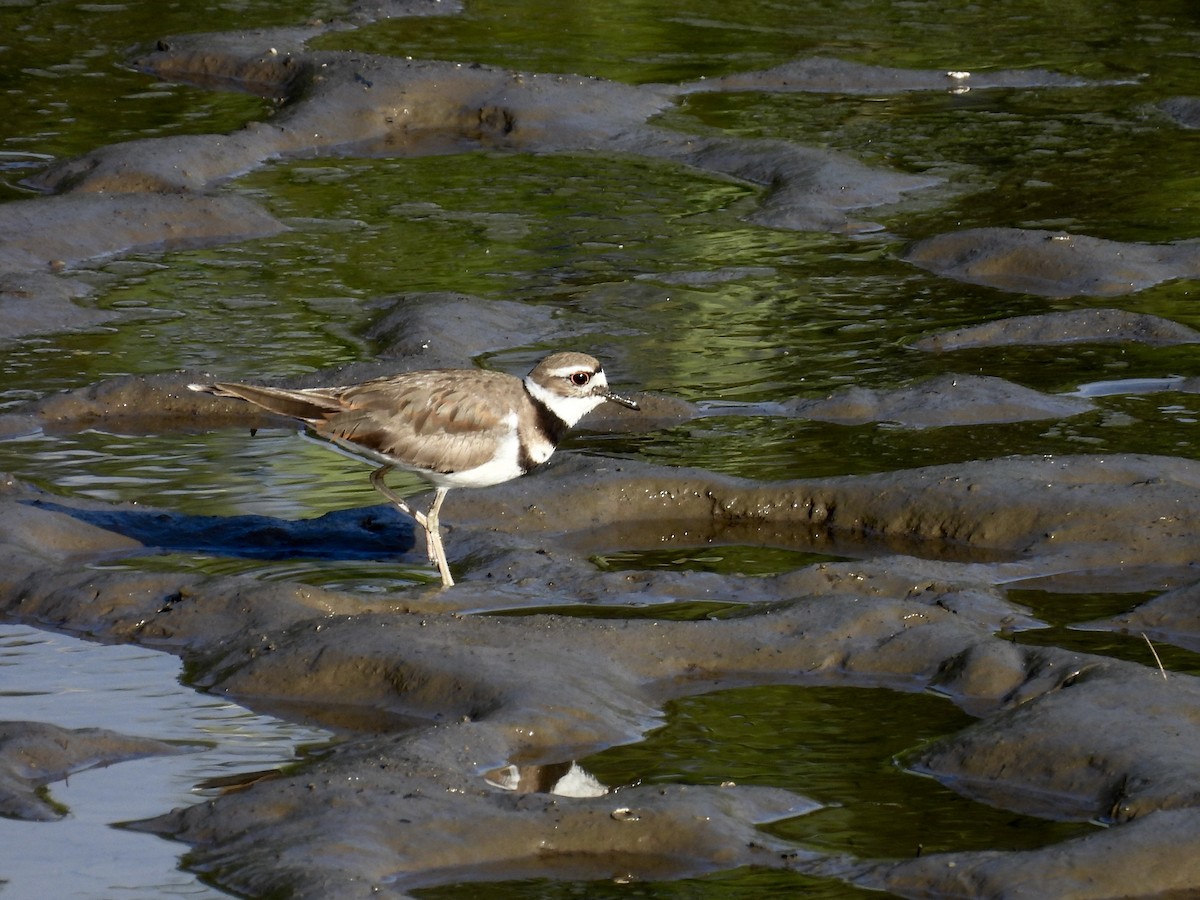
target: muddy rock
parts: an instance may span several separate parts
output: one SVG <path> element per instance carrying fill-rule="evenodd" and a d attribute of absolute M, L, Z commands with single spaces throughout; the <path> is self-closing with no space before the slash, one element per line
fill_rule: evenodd
<path fill-rule="evenodd" d="M 631 739 L 654 721 L 664 700 L 712 689 L 714 685 L 763 678 L 790 683 L 811 678 L 856 676 L 901 684 L 930 682 L 945 661 L 975 644 L 992 640 L 985 618 L 915 600 L 834 595 L 817 604 L 783 603 L 762 612 L 720 622 L 609 622 L 564 617 L 502 618 L 366 614 L 318 623 L 304 622 L 271 637 L 272 652 L 264 652 L 259 638 L 222 643 L 212 654 L 195 656 L 198 683 L 211 690 L 243 697 L 261 696 L 320 705 L 349 691 L 361 704 L 436 721 L 472 720 L 487 723 L 505 737 L 489 767 L 521 759 L 543 760 L 551 747 L 562 757 Z"/>
<path fill-rule="evenodd" d="M 68 266 L 134 249 L 174 249 L 278 234 L 284 226 L 251 202 L 235 196 L 212 197 L 187 194 L 141 194 L 125 196 L 74 194 L 56 197 L 0 204 L 0 271 L 49 271 L 52 266 Z"/>
<path fill-rule="evenodd" d="M 348 14 L 353 20 L 374 22 L 382 19 L 408 17 L 445 16 L 461 14 L 464 5 L 458 0 L 359 0 L 352 4 Z"/>
<path fill-rule="evenodd" d="M 1165 281 L 1200 276 L 1200 241 L 1184 241 L 1167 244 L 1143 244 L 1112 241 L 1060 232 L 1006 228 L 979 228 L 943 234 L 914 243 L 902 256 L 906 261 L 945 277 L 1004 290 L 1054 297 L 1088 296 L 1107 297 L 1133 293 Z"/>
<path fill-rule="evenodd" d="M 879 391 L 856 387 L 843 389 L 822 400 L 802 400 L 783 404 L 793 415 L 802 418 L 848 425 L 876 422 L 890 422 L 912 427 L 933 427 L 1067 418 L 1091 410 L 1094 404 L 1082 398 L 1048 395 L 996 377 L 946 374 L 907 387 L 889 391 Z"/>
<path fill-rule="evenodd" d="M 268 236 L 282 232 L 284 226 L 252 202 L 239 197 L 144 193 L 123 195 L 75 194 L 1 204 L 0 214 L 0 339 L 43 333 L 91 328 L 117 318 L 115 313 L 87 307 L 74 302 L 88 297 L 93 289 L 77 281 L 56 275 L 64 269 L 135 250 L 165 250 L 195 247 Z"/>
<path fill-rule="evenodd" d="M 1025 651 L 1026 681 L 1007 697 L 1004 709 L 959 733 L 929 745 L 908 763 L 917 771 L 934 776 L 957 791 L 996 806 L 1045 817 L 1125 822 L 1159 809 L 1197 807 L 1197 785 L 1181 773 L 1194 772 L 1200 763 L 1200 682 L 1193 678 L 1164 677 L 1157 671 L 1138 665 L 1060 652 Z M 1047 761 L 1066 758 L 1085 759 L 1087 764 L 1068 769 Z M 1151 742 L 1127 742 L 1130 734 L 1155 735 Z M 1131 685 L 1139 699 L 1135 709 L 1120 698 L 1129 696 Z"/>
<path fill-rule="evenodd" d="M 788 230 L 858 233 L 878 230 L 879 226 L 851 216 L 856 211 L 900 201 L 908 193 L 937 186 L 942 179 L 932 176 L 901 175 L 867 166 L 841 154 L 779 141 L 754 141 L 684 135 L 650 129 L 623 139 L 621 149 L 673 161 L 767 187 L 758 209 L 745 218 L 754 224 Z"/>
<path fill-rule="evenodd" d="M 101 728 L 67 729 L 43 723 L 10 721 L 0 723 L 0 815 L 31 821 L 52 821 L 62 818 L 68 812 L 38 791 L 47 784 L 67 778 L 72 773 L 142 757 L 188 752 L 186 747 L 155 740 L 127 736 Z"/>
<path fill-rule="evenodd" d="M 1099 83 L 1041 69 L 1002 70 L 971 72 L 967 71 L 919 70 L 867 65 L 840 59 L 815 57 L 791 62 L 760 72 L 739 73 L 686 86 L 692 90 L 749 90 L 852 94 L 890 94 L 914 91 L 943 91 L 953 93 L 1000 88 L 1079 87 Z"/>
<path fill-rule="evenodd" d="M 1109 829 L 1043 849 L 1020 852 L 943 853 L 875 867 L 853 879 L 866 886 L 913 898 L 934 897 L 965 898 L 1015 896 L 1072 898 L 1076 900 L 1121 900 L 1133 897 L 1154 897 L 1181 900 L 1194 895 L 1200 876 L 1200 810 L 1190 809 L 1156 812 L 1116 829 Z"/>
<path fill-rule="evenodd" d="M 817 805 L 794 794 L 765 788 L 661 786 L 629 787 L 600 798 L 565 799 L 545 794 L 500 791 L 488 785 L 475 765 L 488 756 L 489 734 L 468 723 L 433 727 L 421 735 L 372 740 L 339 749 L 301 773 L 142 823 L 139 827 L 194 844 L 194 866 L 237 892 L 257 896 L 285 890 L 297 898 L 407 896 L 410 890 L 451 881 L 492 877 L 631 878 L 677 878 L 744 865 L 769 864 L 790 848 L 758 831 L 752 825 L 810 811 Z M 448 751 L 455 763 L 447 769 Z M 331 844 L 328 834 L 342 836 Z"/>
<path fill-rule="evenodd" d="M 434 292 L 408 295 L 378 301 L 384 309 L 363 335 L 380 344 L 383 356 L 402 359 L 407 368 L 467 367 L 482 354 L 524 341 L 537 342 L 562 335 L 562 326 L 556 325 L 551 309 L 512 301 L 490 300 L 454 292 Z"/>
<path fill-rule="evenodd" d="M 1190 583 L 1194 537 L 1186 511 L 1200 500 L 1200 468 L 1193 460 L 1139 455 L 1015 457 L 860 476 L 779 482 L 768 485 L 682 468 L 664 469 L 627 461 L 605 465 L 568 456 L 553 460 L 539 475 L 473 493 L 468 501 L 457 502 L 452 492 L 443 509 L 443 521 L 458 526 L 508 521 L 522 509 L 521 530 L 525 535 L 595 529 L 617 521 L 652 543 L 690 524 L 689 541 L 720 543 L 725 532 L 743 541 L 753 532 L 765 542 L 791 546 L 802 525 L 805 542 L 811 526 L 845 539 L 924 549 L 922 555 L 936 556 L 966 547 L 998 562 L 1054 574 L 1093 569 L 1118 572 L 1127 584 L 1140 584 L 1143 575 L 1155 586 L 1167 571 Z"/>
<path fill-rule="evenodd" d="M 1159 105 L 1159 109 L 1180 126 L 1191 129 L 1200 129 L 1200 97 L 1176 97 L 1163 101 Z"/>
<path fill-rule="evenodd" d="M 42 557 L 55 558 L 91 558 L 103 554 L 135 551 L 142 546 L 139 542 L 104 528 L 89 525 L 72 517 L 56 514 L 31 504 L 8 503 L 5 512 L 4 533 L 6 546 Z M 13 488 L 11 484 L 0 490 L 0 495 L 7 495 Z"/>
<path fill-rule="evenodd" d="M 1082 624 L 1076 627 L 1089 629 L 1141 634 L 1158 641 L 1200 652 L 1200 582 L 1177 588 L 1140 604 L 1130 611 L 1110 618 Z"/>
<path fill-rule="evenodd" d="M 195 372 L 150 376 L 123 376 L 83 388 L 50 395 L 30 405 L 14 415 L 33 415 L 46 431 L 67 433 L 94 427 L 125 433 L 140 433 L 158 430 L 209 427 L 215 422 L 261 427 L 280 423 L 280 418 L 246 409 L 247 404 L 231 405 L 187 389 L 188 383 L 213 380 Z"/>
<path fill-rule="evenodd" d="M 179 135 L 114 144 L 53 164 L 26 184 L 60 196 L 5 204 L 0 213 L 0 273 L 18 273 L 24 280 L 0 287 L 0 309 L 6 311 L 0 337 L 95 325 L 112 316 L 71 303 L 87 291 L 51 276 L 51 272 L 135 250 L 175 249 L 266 237 L 285 227 L 246 198 L 205 193 L 270 159 L 302 155 L 426 155 L 478 147 L 525 152 L 596 150 L 639 154 L 734 177 L 766 188 L 762 203 L 749 219 L 771 227 L 808 230 L 861 231 L 877 227 L 856 219 L 856 211 L 897 201 L 908 193 L 938 184 L 940 179 L 874 169 L 843 155 L 785 142 L 687 135 L 645 124 L 688 91 L 669 85 L 631 86 L 596 78 L 528 73 L 451 62 L 406 60 L 360 54 L 308 52 L 305 43 L 333 25 L 304 28 L 169 38 L 135 64 L 160 78 L 257 94 L 282 105 L 269 117 L 228 135 Z M 369 5 L 354 21 L 388 14 L 388 4 Z M 443 348 L 446 361 L 469 347 Z"/>
<path fill-rule="evenodd" d="M 42 189 L 99 192 L 202 190 L 277 156 L 324 154 L 419 155 L 461 150 L 465 146 L 528 152 L 603 150 L 649 155 L 770 187 L 755 221 L 781 228 L 855 230 L 868 227 L 850 220 L 850 212 L 895 201 L 906 193 L 939 183 L 939 179 L 876 170 L 839 154 L 784 142 L 687 135 L 645 124 L 646 120 L 672 105 L 687 90 L 671 85 L 635 86 L 581 76 L 522 73 L 485 66 L 436 61 L 405 60 L 354 53 L 307 52 L 301 49 L 306 35 L 255 34 L 187 36 L 167 39 L 134 63 L 146 72 L 168 79 L 248 91 L 287 102 L 269 121 L 253 124 L 231 135 L 179 136 L 114 145 L 51 167 L 31 182 Z"/>
<path fill-rule="evenodd" d="M 1037 315 L 1006 318 L 974 326 L 933 334 L 912 343 L 914 349 L 930 352 L 947 352 L 982 347 L 994 347 L 1018 345 L 1048 345 L 1082 343 L 1139 343 L 1151 346 L 1165 346 L 1200 342 L 1200 332 L 1181 324 L 1156 316 L 1103 308 L 1054 312 Z"/>
<path fill-rule="evenodd" d="M 978 724 L 927 747 L 907 763 L 973 798 L 1050 817 L 1141 821 L 1191 804 L 1200 766 L 1198 681 L 1100 657 L 1010 643 L 994 632 L 1039 625 L 1004 596 L 1003 583 L 1074 566 L 1189 570 L 1196 539 L 1177 510 L 1194 506 L 1200 478 L 1192 462 L 1154 457 L 1019 458 L 858 477 L 765 485 L 701 472 L 569 457 L 537 476 L 481 492 L 455 508 L 447 546 L 460 566 L 464 544 L 473 562 L 461 586 L 382 600 L 242 577 L 209 577 L 80 569 L 74 540 L 35 556 L 18 543 L 19 520 L 0 514 L 1 606 L 8 616 L 114 640 L 134 640 L 183 654 L 198 686 L 265 708 L 301 710 L 314 721 L 346 722 L 345 711 L 392 728 L 390 736 L 358 736 L 302 767 L 142 825 L 194 844 L 193 864 L 229 889 L 254 894 L 286 889 L 300 896 L 402 892 L 465 877 L 518 877 L 532 862 L 562 877 L 675 877 L 743 865 L 782 866 L 896 890 L 912 872 L 903 865 L 827 859 L 762 837 L 753 825 L 813 809 L 811 802 L 782 791 L 740 788 L 632 788 L 615 784 L 603 795 L 572 799 L 506 789 L 488 774 L 511 767 L 560 763 L 644 734 L 671 698 L 744 683 L 846 683 L 935 690 L 981 718 Z M 815 524 L 865 546 L 892 536 L 925 554 L 811 566 L 766 580 L 690 573 L 594 573 L 584 561 L 599 522 L 717 534 L 786 534 Z M 607 584 L 625 597 L 735 600 L 747 606 L 743 616 L 689 622 L 466 615 L 452 610 L 498 608 L 559 590 L 577 603 Z M 58 534 L 128 526 L 133 509 L 93 501 L 64 503 L 10 482 L 0 507 L 49 518 Z M 480 546 L 509 540 L 516 554 L 540 561 L 520 579 L 480 578 Z M 951 562 L 935 558 L 953 543 L 1002 553 L 989 561 Z M 116 534 L 107 541 L 89 537 L 99 553 L 133 540 Z M 543 543 L 573 548 L 544 555 L 528 550 Z M 186 532 L 186 523 L 167 515 L 161 527 Z M 335 832 L 355 837 L 331 847 L 323 836 Z M 495 524 L 518 521 L 521 527 L 505 538 Z M 1151 889 L 1177 876 L 1142 875 Z M 264 540 L 250 530 L 237 543 Z"/>
<path fill-rule="evenodd" d="M 1196 463 L 1185 459 L 1131 455 L 1106 457 L 1073 456 L 1000 459 L 857 477 L 758 484 L 695 470 L 648 466 L 632 461 L 608 462 L 559 454 L 534 476 L 463 496 L 451 492 L 442 519 L 453 529 L 483 529 L 495 536 L 495 525 L 519 520 L 522 541 L 550 533 L 587 536 L 585 543 L 567 540 L 580 553 L 605 545 L 604 528 L 621 522 L 623 546 L 661 545 L 664 533 L 683 533 L 696 543 L 758 540 L 783 546 L 810 545 L 816 533 L 907 553 L 919 545 L 945 555 L 956 546 L 1003 562 L 1033 565 L 1046 575 L 1118 567 L 1127 583 L 1138 584 L 1143 572 L 1157 586 L 1166 572 L 1176 571 L 1177 584 L 1190 582 L 1192 532 L 1185 526 L 1200 487 Z M 0 427 L 28 427 L 31 418 L 47 430 L 112 429 L 127 431 L 268 424 L 277 421 L 254 413 L 246 404 L 218 400 L 186 390 L 194 375 L 120 379 L 50 397 L 13 412 Z M 447 541 L 452 558 L 471 541 Z M 1083 398 L 1051 398 L 1085 407 Z"/>
<path fill-rule="evenodd" d="M 1034 561 L 1047 574 L 1119 567 L 1127 584 L 1138 584 L 1143 572 L 1157 586 L 1166 571 L 1189 583 L 1192 532 L 1183 525 L 1200 489 L 1195 462 L 1178 458 L 1129 455 L 1108 457 L 1068 456 L 990 460 L 858 477 L 758 484 L 689 469 L 653 467 L 630 461 L 604 463 L 560 454 L 533 476 L 460 497 L 452 491 L 442 520 L 452 528 L 494 529 L 495 524 L 520 520 L 523 539 L 547 533 L 590 535 L 592 547 L 603 546 L 605 526 L 621 522 L 623 545 L 662 543 L 664 532 L 682 531 L 698 542 L 757 539 L 792 547 L 800 536 L 808 546 L 815 530 L 842 540 L 873 542 L 908 554 L 918 544 L 945 553 L 955 546 L 1010 562 Z M 115 429 L 126 431 L 270 424 L 279 420 L 253 413 L 244 403 L 218 400 L 186 390 L 194 375 L 120 379 L 53 396 L 11 413 L 0 428 L 27 427 L 31 418 L 48 430 Z M 1086 409 L 1084 398 L 1052 398 L 1062 411 L 1072 404 Z M 456 557 L 455 540 L 449 540 L 447 552 Z"/>
<path fill-rule="evenodd" d="M 44 272 L 29 271 L 0 273 L 0 340 L 9 340 L 27 335 L 91 329 L 116 318 L 116 313 L 80 305 L 77 301 L 87 298 L 92 294 L 92 289 L 83 283 L 51 274 L 49 265 Z"/>
<path fill-rule="evenodd" d="M 628 789 L 585 801 L 490 792 L 483 774 L 511 760 L 545 760 L 548 748 L 569 756 L 653 721 L 655 698 L 711 688 L 727 678 L 811 679 L 836 675 L 859 683 L 930 684 L 947 659 L 997 642 L 946 611 L 847 598 L 729 622 L 612 624 L 547 617 L 519 620 L 365 617 L 294 629 L 274 642 L 277 650 L 232 665 L 218 660 L 209 689 L 268 696 L 353 693 L 363 704 L 446 721 L 401 738 L 357 743 L 287 779 L 272 781 L 144 825 L 198 845 L 200 870 L 223 862 L 229 886 L 252 893 L 297 883 L 305 875 L 323 885 L 353 875 L 379 887 L 380 873 L 403 872 L 402 885 L 418 886 L 463 878 L 464 866 L 520 873 L 530 846 L 541 846 L 542 864 L 571 877 L 596 877 L 595 869 L 572 869 L 569 854 L 584 839 L 602 866 L 653 878 L 742 864 L 801 866 L 811 855 L 789 856 L 772 842 L 732 840 L 728 829 L 813 808 L 794 795 L 740 789 Z M 1084 673 L 1116 683 L 1131 676 L 1158 679 L 1158 673 L 1093 657 L 1007 645 L 1010 687 L 994 720 L 1007 737 L 1011 716 L 1057 716 L 1067 703 L 1075 712 L 1062 747 L 1015 745 L 1001 784 L 989 784 L 989 800 L 1023 810 L 1033 794 L 1041 813 L 1067 817 L 1123 797 L 1124 808 L 1135 799 L 1131 781 L 1156 787 L 1135 796 L 1142 811 L 1176 803 L 1172 789 L 1197 775 L 1190 731 L 1152 755 L 1137 755 L 1145 716 L 1122 719 L 1123 704 L 1107 713 L 1112 696 L 1079 699 L 1070 693 Z M 995 760 L 1004 753 L 984 720 L 978 735 L 968 728 L 961 753 L 926 754 L 922 764 L 955 788 L 976 796 L 974 782 L 946 775 L 943 757 Z M 631 857 L 622 833 L 605 824 L 605 818 L 619 822 L 704 821 L 696 830 L 656 829 L 638 836 L 639 854 Z M 1162 714 L 1194 708 L 1194 678 L 1162 686 Z M 361 839 L 316 853 L 313 840 L 335 828 L 350 830 Z M 1082 765 L 1098 747 L 1110 750 L 1107 765 Z M 1042 722 L 1016 732 L 1028 741 L 1048 732 Z M 650 859 L 675 858 L 671 871 L 645 868 Z M 349 804 L 341 785 L 355 783 L 355 798 Z M 446 822 L 454 822 L 455 841 L 442 838 Z M 546 826 L 556 835 L 546 856 Z M 396 832 L 395 821 L 418 826 Z M 503 632 L 519 629 L 519 642 Z"/>

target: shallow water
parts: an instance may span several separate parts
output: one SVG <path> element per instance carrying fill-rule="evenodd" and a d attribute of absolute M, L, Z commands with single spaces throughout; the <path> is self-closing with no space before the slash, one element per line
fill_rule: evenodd
<path fill-rule="evenodd" d="M 719 784 L 723 782 L 785 786 L 830 806 L 825 809 L 768 827 L 768 831 L 828 853 L 850 853 L 870 858 L 967 849 L 1021 849 L 1039 846 L 1090 830 L 1090 825 L 1051 823 L 980 807 L 930 779 L 916 777 L 904 770 L 903 757 L 931 739 L 963 728 L 973 720 L 942 697 L 859 687 L 794 687 L 773 685 L 724 690 L 669 705 L 666 725 L 641 743 L 608 750 L 581 763 L 606 783 L 620 785 L 635 777 L 646 783 Z M 860 743 L 846 737 L 874 730 L 887 737 Z"/>
<path fill-rule="evenodd" d="M 843 427 L 764 416 L 710 417 L 649 435 L 573 435 L 570 448 L 764 479 L 864 473 L 1009 454 L 1143 452 L 1195 457 L 1200 395 L 1140 392 L 1147 380 L 1198 375 L 1195 349 L 1089 345 L 979 350 L 941 356 L 909 350 L 906 342 L 934 331 L 1006 316 L 1101 305 L 1085 298 L 1054 300 L 956 283 L 913 268 L 895 257 L 906 241 L 975 224 L 1067 229 L 1111 239 L 1161 241 L 1194 238 L 1199 134 L 1166 124 L 1152 104 L 1194 89 L 1200 13 L 1184 0 L 1105 6 L 1082 2 L 965 6 L 940 0 L 911 3 L 602 3 L 556 6 L 479 0 L 462 16 L 387 22 L 322 38 L 317 46 L 603 76 L 635 83 L 670 82 L 759 68 L 811 53 L 882 65 L 971 70 L 1033 66 L 1133 84 L 1101 87 L 883 96 L 695 94 L 660 119 L 671 128 L 793 140 L 843 151 L 867 163 L 947 178 L 949 186 L 864 215 L 884 229 L 857 237 L 775 231 L 743 222 L 758 192 L 744 184 L 640 158 L 581 153 L 531 156 L 480 152 L 415 159 L 328 159 L 276 162 L 223 188 L 256 197 L 294 230 L 246 245 L 127 257 L 72 276 L 103 286 L 96 302 L 123 317 L 93 332 L 23 339 L 0 352 L 0 408 L 118 374 L 200 369 L 228 378 L 297 375 L 371 356 L 374 348 L 359 336 L 374 313 L 365 301 L 400 292 L 452 290 L 574 311 L 590 332 L 577 341 L 608 360 L 613 381 L 696 400 L 751 402 L 822 396 L 842 386 L 890 388 L 943 372 L 996 375 L 1048 392 L 1089 391 L 1097 410 L 1065 421 L 918 430 L 881 425 Z M 196 800 L 190 786 L 212 769 L 273 766 L 324 734 L 257 716 L 179 687 L 177 662 L 147 650 L 89 645 L 8 625 L 1 633 L 0 717 L 103 726 L 168 739 L 217 741 L 217 748 L 192 757 L 123 764 L 50 788 L 76 817 L 50 826 L 0 822 L 5 845 L 26 847 L 27 870 L 0 872 L 16 888 L 126 896 L 211 894 L 175 866 L 181 847 L 105 826 Z M 896 768 L 891 758 L 914 742 L 961 726 L 963 718 L 940 698 L 885 698 L 861 689 L 751 688 L 677 703 L 666 728 L 635 747 L 613 749 L 592 762 L 610 778 L 762 778 L 843 806 L 798 821 L 789 838 L 865 855 L 913 852 L 898 822 L 938 822 L 938 849 L 1032 846 L 1061 839 L 1067 827 L 1022 820 L 971 803 Z M 1 69 L 12 105 L 0 130 L 0 198 L 25 198 L 19 179 L 46 161 L 129 138 L 232 129 L 265 113 L 261 99 L 160 83 L 120 67 L 128 47 L 171 33 L 298 23 L 334 4 L 89 4 L 16 2 L 0 6 Z M 0 443 L 0 468 L 62 495 L 133 501 L 192 514 L 303 517 L 376 502 L 362 468 L 282 430 L 188 435 L 33 435 Z M 423 573 L 363 564 L 225 560 L 190 555 L 117 563 L 256 573 L 372 592 L 401 590 Z M 1028 591 L 1014 595 L 1055 627 L 1019 638 L 1151 662 L 1142 639 L 1069 630 L 1069 624 L 1119 612 L 1128 595 L 1054 596 Z M 768 573 L 800 564 L 796 550 L 700 547 L 616 554 L 602 564 Z M 770 888 L 827 889 L 779 874 L 725 873 L 677 885 L 640 886 L 638 896 L 727 896 Z M 1108 303 L 1200 328 L 1194 283 L 1180 280 Z M 64 844 L 81 860 L 122 859 L 120 874 L 45 881 Z M 523 882 L 504 887 L 507 897 L 599 895 L 600 887 Z M 545 348 L 532 345 L 498 350 L 482 362 L 520 372 Z M 847 747 L 862 748 L 854 768 L 808 762 Z M 1160 647 L 1167 667 L 1196 672 L 1195 655 Z M 726 734 L 749 722 L 769 738 L 752 748 Z M 119 777 L 162 783 L 155 791 L 119 790 Z M 817 720 L 822 747 L 797 744 Z M 894 707 L 899 718 L 881 729 L 875 712 Z M 1115 394 L 1084 387 L 1113 382 L 1132 386 Z M 732 716 L 731 703 L 767 720 Z"/>
<path fill-rule="evenodd" d="M 0 719 L 48 722 L 67 728 L 101 727 L 127 734 L 152 737 L 194 748 L 194 752 L 177 756 L 140 759 L 76 773 L 47 787 L 50 799 L 70 810 L 60 821 L 31 823 L 0 818 L 0 843 L 5 847 L 0 869 L 4 892 L 15 897 L 211 897 L 226 896 L 179 870 L 179 848 L 153 835 L 118 829 L 116 823 L 155 816 L 175 806 L 192 804 L 215 793 L 196 787 L 206 780 L 278 767 L 294 762 L 305 750 L 330 742 L 330 732 L 260 715 L 226 699 L 202 694 L 180 683 L 181 663 L 167 654 L 129 645 L 100 645 L 19 625 L 0 625 Z"/>

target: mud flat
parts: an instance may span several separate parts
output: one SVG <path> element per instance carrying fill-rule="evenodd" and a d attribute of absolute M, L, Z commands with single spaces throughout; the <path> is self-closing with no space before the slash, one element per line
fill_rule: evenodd
<path fill-rule="evenodd" d="M 138 826 L 192 844 L 191 866 L 230 890 L 255 895 L 284 889 L 298 896 L 394 894 L 447 881 L 528 876 L 669 878 L 747 865 L 786 868 L 913 896 L 1015 890 L 1032 867 L 1074 896 L 1116 896 L 1083 890 L 1087 882 L 1129 887 L 1133 871 L 1144 894 L 1195 887 L 1200 872 L 1163 861 L 1200 840 L 1195 785 L 1200 774 L 1200 681 L 1086 653 L 1014 644 L 1002 635 L 1041 624 L 1005 594 L 1010 585 L 1068 583 L 1076 577 L 1120 579 L 1128 590 L 1192 584 L 1200 507 L 1200 464 L 1175 458 L 1136 456 L 1019 457 L 854 477 L 771 483 L 568 454 L 537 476 L 447 502 L 448 550 L 464 581 L 452 590 L 419 589 L 389 600 L 240 577 L 98 571 L 86 562 L 157 545 L 195 546 L 211 529 L 178 513 L 52 497 L 10 480 L 0 498 L 0 607 L 10 618 L 102 639 L 138 642 L 183 656 L 198 686 L 267 709 L 298 709 L 374 725 L 297 769 Z M 645 733 L 673 697 L 744 683 L 847 684 L 936 691 L 979 718 L 976 724 L 929 747 L 907 764 L 972 798 L 1041 817 L 1109 823 L 1107 831 L 1032 852 L 940 854 L 907 861 L 834 859 L 763 835 L 754 826 L 817 809 L 808 798 L 768 788 L 601 785 L 587 782 L 556 795 L 539 773 Z M 620 522 L 625 546 L 685 532 L 691 541 L 830 546 L 862 560 L 814 565 L 765 579 L 695 573 L 599 572 L 586 560 L 609 542 L 611 522 Z M 462 615 L 537 605 L 675 602 L 683 598 L 745 605 L 744 616 L 696 622 Z M 230 416 L 223 405 L 145 379 L 122 382 L 121 403 L 79 419 L 97 428 L 132 403 L 158 430 Z M 346 535 L 404 528 L 392 512 L 369 507 L 342 516 L 335 529 Z M 232 531 L 231 543 L 300 539 L 310 523 L 277 523 L 275 529 Z M 40 732 L 23 734 L 24 752 L 36 755 Z"/>

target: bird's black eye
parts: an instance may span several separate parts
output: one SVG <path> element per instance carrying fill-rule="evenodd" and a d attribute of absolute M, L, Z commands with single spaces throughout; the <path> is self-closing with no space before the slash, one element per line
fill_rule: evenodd
<path fill-rule="evenodd" d="M 571 381 L 577 386 L 581 387 L 587 385 L 591 379 L 591 373 L 584 371 L 578 371 L 573 373 L 569 376 Z"/>

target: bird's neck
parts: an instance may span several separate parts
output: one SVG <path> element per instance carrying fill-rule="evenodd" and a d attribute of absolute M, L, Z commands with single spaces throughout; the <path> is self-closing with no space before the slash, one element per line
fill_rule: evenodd
<path fill-rule="evenodd" d="M 564 423 L 567 428 L 573 426 L 585 415 L 604 402 L 605 398 L 602 394 L 592 393 L 581 396 L 565 396 L 550 390 L 528 376 L 523 381 L 527 393 L 530 398 L 544 407 L 552 414 Z"/>
<path fill-rule="evenodd" d="M 534 415 L 534 425 L 552 445 L 557 446 L 568 429 L 581 417 L 581 413 L 570 420 L 556 409 L 546 390 L 527 378 L 524 382 L 526 392 L 532 404 Z"/>

